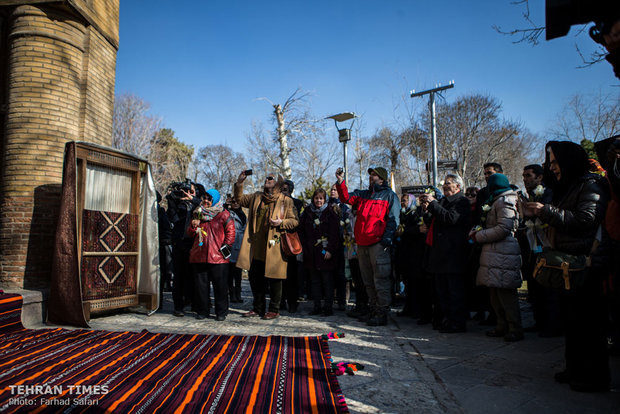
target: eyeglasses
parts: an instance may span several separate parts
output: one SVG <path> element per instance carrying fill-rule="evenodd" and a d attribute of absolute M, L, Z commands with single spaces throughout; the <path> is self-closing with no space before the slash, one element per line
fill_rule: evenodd
<path fill-rule="evenodd" d="M 266 181 L 274 180 L 275 178 L 272 176 L 268 176 L 267 178 L 266 176 Z"/>

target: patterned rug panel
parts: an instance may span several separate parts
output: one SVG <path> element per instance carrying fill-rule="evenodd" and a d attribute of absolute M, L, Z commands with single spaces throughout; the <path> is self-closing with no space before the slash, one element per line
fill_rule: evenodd
<path fill-rule="evenodd" d="M 318 337 L 271 337 L 170 334 L 58 329 L 26 330 L 11 324 L 9 318 L 0 319 L 0 412 L 97 412 L 142 413 L 161 412 L 196 413 L 200 412 L 221 413 L 331 413 L 348 412 L 339 391 L 337 379 L 331 369 L 327 341 Z M 5 295 L 0 295 L 0 317 L 11 314 L 2 307 Z"/>

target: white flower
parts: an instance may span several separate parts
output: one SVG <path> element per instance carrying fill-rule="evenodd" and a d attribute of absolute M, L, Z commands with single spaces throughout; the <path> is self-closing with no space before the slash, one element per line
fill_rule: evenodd
<path fill-rule="evenodd" d="M 314 221 L 314 223 L 316 226 L 320 225 L 320 221 L 317 217 Z"/>
<path fill-rule="evenodd" d="M 534 190 L 534 195 L 537 196 L 542 196 L 544 193 L 544 187 L 542 185 L 538 185 Z"/>
<path fill-rule="evenodd" d="M 276 244 L 275 240 L 271 239 L 273 240 L 269 240 L 269 244 L 270 246 L 274 246 Z"/>
<path fill-rule="evenodd" d="M 346 224 L 349 224 L 350 223 L 350 219 L 347 218 L 345 221 Z"/>
<path fill-rule="evenodd" d="M 344 227 L 345 223 L 345 222 L 341 220 L 339 223 L 340 223 L 340 226 Z"/>
<path fill-rule="evenodd" d="M 486 204 L 482 206 L 482 210 L 483 212 L 487 212 L 490 211 L 491 208 L 492 207 L 487 204 Z"/>

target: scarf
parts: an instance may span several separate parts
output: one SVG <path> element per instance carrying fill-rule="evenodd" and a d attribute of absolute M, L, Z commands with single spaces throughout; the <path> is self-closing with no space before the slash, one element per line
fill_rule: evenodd
<path fill-rule="evenodd" d="M 261 204 L 270 206 L 269 207 L 267 218 L 273 217 L 273 212 L 275 208 L 276 203 L 281 194 L 281 188 L 284 183 L 284 179 L 281 175 L 277 175 L 277 180 L 271 192 L 264 190 L 261 196 Z"/>
<path fill-rule="evenodd" d="M 317 208 L 314 204 L 311 204 L 310 207 L 311 211 L 319 218 L 323 212 L 327 208 L 328 204 L 326 203 L 325 202 L 322 206 Z"/>
<path fill-rule="evenodd" d="M 201 204 L 194 212 L 194 216 L 198 219 L 202 221 L 210 221 L 221 212 L 223 211 L 222 199 L 217 204 L 210 207 L 205 207 Z"/>

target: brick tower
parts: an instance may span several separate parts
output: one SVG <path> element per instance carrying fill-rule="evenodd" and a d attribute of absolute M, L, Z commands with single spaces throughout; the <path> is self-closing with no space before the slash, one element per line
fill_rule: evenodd
<path fill-rule="evenodd" d="M 111 144 L 116 57 L 118 46 L 119 0 L 90 0 L 36 1 L 2 0 L 0 7 L 0 287 L 34 289 L 48 287 L 52 259 L 51 255 L 58 212 L 62 173 L 64 148 L 66 141 L 77 140 L 106 145 Z"/>

